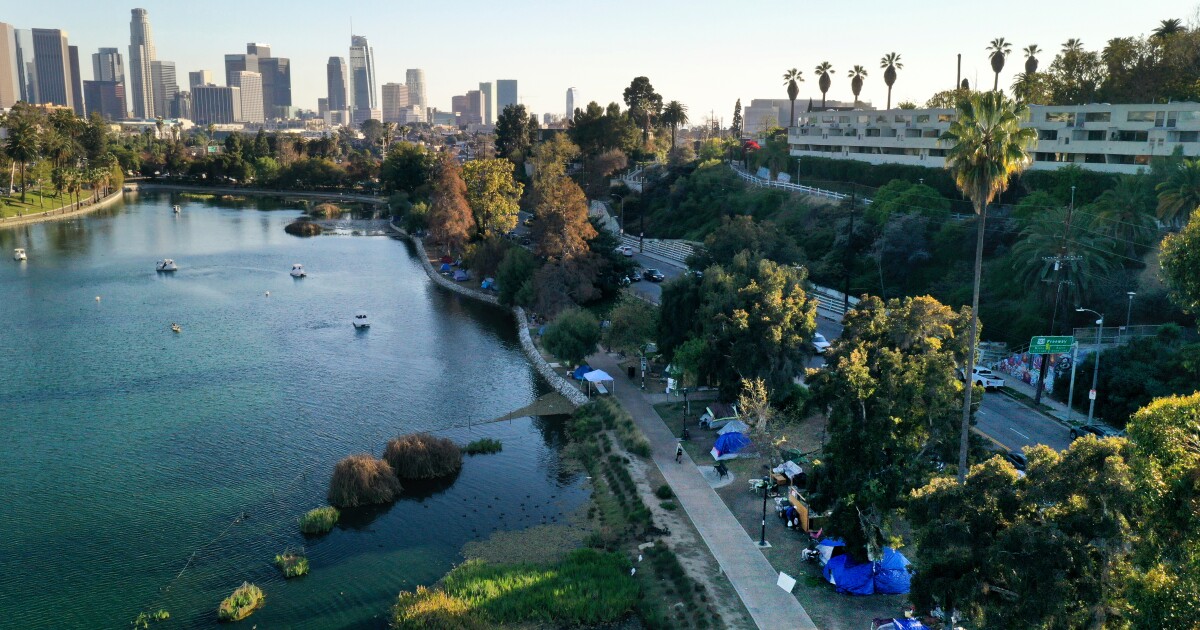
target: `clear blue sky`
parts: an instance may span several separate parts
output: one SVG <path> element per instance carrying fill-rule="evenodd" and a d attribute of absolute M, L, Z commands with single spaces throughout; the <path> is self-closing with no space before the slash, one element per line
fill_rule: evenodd
<path fill-rule="evenodd" d="M 505 78 L 519 79 L 521 101 L 535 113 L 564 113 L 566 88 L 577 86 L 584 101 L 620 101 L 623 89 L 634 76 L 647 75 L 664 99 L 683 101 L 695 123 L 712 110 L 728 124 L 735 99 L 787 98 L 780 76 L 789 67 L 804 70 L 800 99 L 820 96 L 812 70 L 823 59 L 832 62 L 837 73 L 829 98 L 851 99 L 845 72 L 852 64 L 863 64 L 870 73 L 861 97 L 882 106 L 887 94 L 878 61 L 886 52 L 899 51 L 904 62 L 892 99 L 922 102 L 933 92 L 953 86 L 956 53 L 963 53 L 963 76 L 990 86 L 991 72 L 984 48 L 993 37 L 1004 36 L 1015 50 L 1000 78 L 1006 86 L 1024 64 L 1019 49 L 1032 42 L 1048 51 L 1041 56 L 1044 69 L 1064 40 L 1080 37 L 1088 49 L 1100 49 L 1109 38 L 1147 33 L 1163 18 L 1179 18 L 1192 23 L 1197 10 L 1194 0 L 1094 0 L 1073 5 L 1033 0 L 1011 0 L 1005 3 L 932 0 L 750 3 L 720 0 L 621 0 L 605 2 L 562 0 L 459 1 L 450 3 L 292 0 L 288 2 L 147 0 L 127 5 L 89 0 L 11 1 L 0 12 L 0 20 L 21 28 L 60 28 L 69 31 L 70 43 L 80 47 L 84 78 L 91 78 L 90 54 L 100 47 L 119 47 L 127 58 L 131 7 L 149 10 L 159 59 L 176 61 L 180 83 L 186 87 L 187 71 L 205 68 L 223 82 L 223 54 L 244 52 L 246 42 L 271 43 L 274 55 L 291 58 L 294 105 L 315 110 L 317 98 L 325 95 L 325 62 L 330 55 L 347 56 L 352 17 L 356 34 L 367 36 L 375 49 L 378 82 L 403 82 L 406 67 L 425 68 L 431 105 L 449 110 L 451 96 L 477 88 L 479 82 Z M 993 14 L 984 9 L 989 6 L 1003 7 Z"/>

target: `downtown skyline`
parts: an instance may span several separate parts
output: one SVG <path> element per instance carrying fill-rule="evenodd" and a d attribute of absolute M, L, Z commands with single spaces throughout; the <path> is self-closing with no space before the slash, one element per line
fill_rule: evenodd
<path fill-rule="evenodd" d="M 442 15 L 425 8 L 402 9 L 380 3 L 362 4 L 362 15 L 346 16 L 344 26 L 327 17 L 316 3 L 297 1 L 286 11 L 219 0 L 205 5 L 178 5 L 157 0 L 117 7 L 52 0 L 8 9 L 0 19 L 19 28 L 62 28 L 85 58 L 104 47 L 128 48 L 130 9 L 146 8 L 154 30 L 156 58 L 175 61 L 178 74 L 208 69 L 221 78 L 224 55 L 241 51 L 247 42 L 267 42 L 278 56 L 291 58 L 293 106 L 316 111 L 318 98 L 326 96 L 326 65 L 330 56 L 346 57 L 351 34 L 366 37 L 375 51 L 375 90 L 387 82 L 404 82 L 406 68 L 422 68 L 427 76 L 428 105 L 449 112 L 452 97 L 505 77 L 519 80 L 518 101 L 535 114 L 562 114 L 564 92 L 572 85 L 580 90 L 580 108 L 590 101 L 617 103 L 633 76 L 647 76 L 664 99 L 684 102 L 694 124 L 711 112 L 728 124 L 736 99 L 787 98 L 779 76 L 793 66 L 804 72 L 798 102 L 820 96 L 812 66 L 829 59 L 836 70 L 830 100 L 851 100 L 846 70 L 858 63 L 870 72 L 860 99 L 880 106 L 887 96 L 878 59 L 892 50 L 901 53 L 905 65 L 894 88 L 892 103 L 910 100 L 919 104 L 954 83 L 956 54 L 963 54 L 962 77 L 982 86 L 992 74 L 984 48 L 990 39 L 1002 35 L 1017 47 L 1036 42 L 1052 56 L 1064 40 L 1076 36 L 1090 49 L 1098 49 L 1111 37 L 1148 32 L 1162 19 L 1173 17 L 1191 21 L 1197 12 L 1192 2 L 1157 0 L 1141 3 L 1136 15 L 1107 19 L 1126 6 L 1106 0 L 1089 5 L 1088 11 L 1067 21 L 1028 19 L 1041 5 L 1023 0 L 1015 3 L 1018 9 L 988 20 L 967 20 L 951 33 L 935 16 L 963 11 L 947 2 L 903 4 L 862 1 L 840 6 L 844 29 L 816 27 L 808 10 L 780 8 L 769 24 L 795 25 L 778 33 L 755 30 L 756 21 L 734 2 L 693 2 L 684 13 L 666 7 L 614 2 L 604 8 L 554 7 L 536 2 L 521 2 L 503 12 L 487 4 L 466 1 L 468 19 L 438 28 L 411 28 L 412 23 L 443 24 Z M 745 24 L 735 48 L 717 44 L 730 38 L 728 16 L 734 14 Z M 1021 67 L 1019 54 L 1015 51 L 999 80 L 1006 87 Z M 221 28 L 193 28 L 222 15 Z M 554 21 L 544 25 L 536 18 L 553 9 Z M 902 28 L 895 27 L 900 16 L 910 16 Z M 513 38 L 514 27 L 530 35 Z M 85 63 L 84 80 L 91 78 Z"/>

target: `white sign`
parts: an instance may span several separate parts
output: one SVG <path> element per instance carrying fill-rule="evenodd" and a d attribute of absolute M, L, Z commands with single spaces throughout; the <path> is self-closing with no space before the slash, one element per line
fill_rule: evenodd
<path fill-rule="evenodd" d="M 1097 396 L 1097 392 L 1095 389 L 1091 389 L 1090 391 L 1089 389 L 1089 400 L 1093 400 L 1092 401 L 1096 400 Z"/>
<path fill-rule="evenodd" d="M 778 586 L 790 594 L 798 581 L 784 572 L 780 572 L 777 582 Z"/>

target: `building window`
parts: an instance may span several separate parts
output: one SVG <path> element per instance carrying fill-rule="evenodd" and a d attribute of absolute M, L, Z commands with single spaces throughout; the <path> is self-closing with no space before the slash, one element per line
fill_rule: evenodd
<path fill-rule="evenodd" d="M 1107 162 L 1106 158 L 1104 154 L 1085 154 L 1084 162 L 1091 164 L 1102 164 Z"/>
<path fill-rule="evenodd" d="M 1154 126 L 1158 128 L 1164 127 L 1166 118 L 1166 112 L 1162 111 L 1155 112 Z"/>
<path fill-rule="evenodd" d="M 882 123 L 887 124 L 888 120 L 886 115 L 880 115 L 876 117 L 876 122 L 878 123 Z"/>
<path fill-rule="evenodd" d="M 1147 123 L 1151 123 L 1155 121 L 1155 111 L 1130 111 L 1127 115 L 1127 122 Z"/>
<path fill-rule="evenodd" d="M 858 124 L 863 124 L 861 125 L 869 124 L 870 120 L 870 115 L 858 115 L 857 120 Z"/>
<path fill-rule="evenodd" d="M 1181 111 L 1176 113 L 1180 124 L 1193 124 L 1200 123 L 1200 111 Z"/>
<path fill-rule="evenodd" d="M 894 118 L 894 122 L 899 123 L 907 123 L 911 122 L 911 115 L 896 115 Z"/>
<path fill-rule="evenodd" d="M 1056 123 L 1061 123 L 1074 124 L 1075 118 L 1075 112 L 1046 112 L 1045 117 L 1045 122 Z"/>
<path fill-rule="evenodd" d="M 839 119 L 839 123 L 848 124 L 850 123 L 851 116 L 840 116 Z"/>
<path fill-rule="evenodd" d="M 939 137 L 939 133 L 937 129 L 924 129 L 922 132 L 922 137 L 927 138 L 931 138 L 935 139 Z"/>
<path fill-rule="evenodd" d="M 945 149 L 940 149 L 934 148 L 936 149 L 929 149 L 928 155 L 932 157 L 945 157 L 947 150 Z"/>
<path fill-rule="evenodd" d="M 880 129 L 876 128 L 868 128 L 865 135 L 868 137 L 880 137 L 881 133 L 880 134 Z"/>
<path fill-rule="evenodd" d="M 1091 141 L 1104 141 L 1106 138 L 1106 132 L 1102 130 L 1091 130 L 1086 132 L 1087 135 L 1086 140 Z"/>
<path fill-rule="evenodd" d="M 1085 114 L 1085 122 L 1111 122 L 1111 112 L 1089 112 Z"/>
<path fill-rule="evenodd" d="M 954 114 L 938 114 L 938 123 L 946 123 L 953 122 L 955 117 Z"/>
<path fill-rule="evenodd" d="M 1051 140 L 1049 141 L 1057 140 L 1058 136 L 1058 131 L 1053 129 L 1038 129 L 1038 136 L 1039 140 Z"/>
<path fill-rule="evenodd" d="M 1195 142 L 1200 141 L 1198 137 L 1200 134 L 1200 132 L 1194 131 L 1182 131 L 1178 132 L 1179 136 L 1178 141 L 1181 142 Z"/>
<path fill-rule="evenodd" d="M 916 116 L 916 121 L 914 122 L 921 123 L 928 123 L 930 120 L 930 114 L 922 114 Z"/>
<path fill-rule="evenodd" d="M 1114 133 L 1113 140 L 1124 142 L 1144 142 L 1148 141 L 1148 131 L 1121 130 Z"/>
<path fill-rule="evenodd" d="M 830 124 L 835 122 L 835 117 L 831 116 L 824 116 L 820 119 L 822 123 Z"/>

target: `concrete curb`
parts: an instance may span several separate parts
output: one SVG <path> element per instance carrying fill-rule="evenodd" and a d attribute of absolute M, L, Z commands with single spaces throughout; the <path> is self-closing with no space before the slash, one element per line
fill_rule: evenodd
<path fill-rule="evenodd" d="M 84 206 L 78 209 L 58 214 L 52 214 L 63 210 L 60 208 L 30 215 L 0 219 L 0 229 L 8 227 L 14 227 L 50 221 L 54 221 L 73 218 L 86 215 L 109 206 L 123 198 L 123 190 L 119 188 L 108 196 L 90 205 Z"/>

